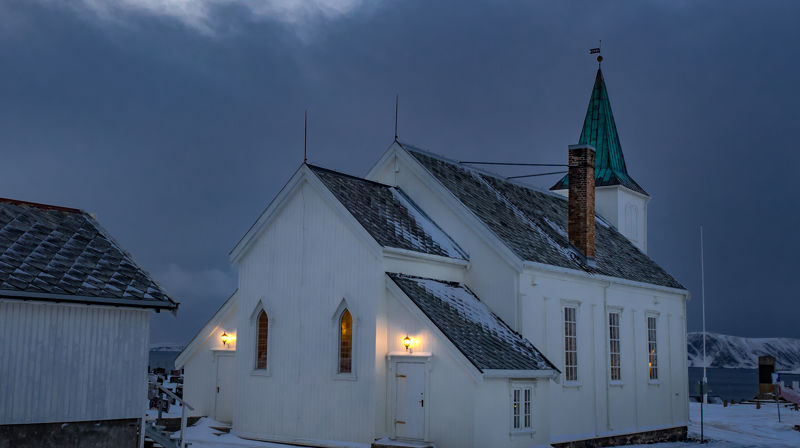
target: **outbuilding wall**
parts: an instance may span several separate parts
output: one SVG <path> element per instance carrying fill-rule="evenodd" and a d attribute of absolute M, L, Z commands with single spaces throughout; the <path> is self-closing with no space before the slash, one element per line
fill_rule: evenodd
<path fill-rule="evenodd" d="M 142 418 L 146 404 L 146 392 L 150 311 L 132 308 L 6 300 L 0 300 L 0 413 L 0 425 L 28 423 L 73 422 L 79 421 Z"/>

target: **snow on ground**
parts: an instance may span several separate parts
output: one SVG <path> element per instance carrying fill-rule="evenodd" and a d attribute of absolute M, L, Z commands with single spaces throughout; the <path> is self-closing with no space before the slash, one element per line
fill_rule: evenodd
<path fill-rule="evenodd" d="M 726 407 L 714 404 L 705 406 L 705 436 L 709 442 L 703 447 L 712 448 L 779 448 L 800 447 L 800 432 L 793 429 L 793 425 L 800 425 L 800 412 L 781 407 L 781 424 L 777 420 L 777 406 L 773 403 L 763 403 L 761 409 L 756 409 L 755 405 L 739 404 Z M 225 425 L 207 418 L 203 418 L 187 430 L 187 437 L 195 447 L 214 448 L 291 448 L 287 445 L 254 441 L 240 438 L 233 434 L 226 434 L 211 428 Z M 690 403 L 691 421 L 689 427 L 689 436 L 696 441 L 631 446 L 631 448 L 679 448 L 697 446 L 700 435 L 700 403 Z M 354 447 L 368 445 L 351 444 Z M 174 433 L 176 438 L 180 433 Z"/>
<path fill-rule="evenodd" d="M 214 448 L 297 448 L 297 446 L 249 440 L 241 438 L 233 434 L 225 433 L 214 429 L 213 427 L 226 427 L 226 424 L 220 423 L 208 418 L 201 418 L 194 426 L 187 428 L 187 439 L 192 443 L 191 447 Z M 348 447 L 359 448 L 368 448 L 369 444 L 349 444 Z M 173 433 L 173 438 L 180 438 L 180 431 Z"/>
<path fill-rule="evenodd" d="M 778 423 L 778 412 L 776 404 L 764 402 L 761 409 L 756 409 L 755 405 L 747 404 L 730 405 L 726 407 L 720 404 L 704 405 L 705 437 L 710 442 L 704 446 L 711 448 L 752 448 L 773 447 L 777 448 L 800 447 L 800 432 L 793 429 L 793 425 L 800 425 L 800 413 L 781 406 L 781 423 Z M 700 403 L 691 403 L 689 433 L 690 438 L 700 440 Z M 673 448 L 699 445 L 695 442 L 691 442 L 642 445 L 636 445 L 642 448 Z"/>

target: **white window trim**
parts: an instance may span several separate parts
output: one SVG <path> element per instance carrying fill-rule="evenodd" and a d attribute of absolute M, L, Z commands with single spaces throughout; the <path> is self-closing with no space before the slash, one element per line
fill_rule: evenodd
<path fill-rule="evenodd" d="M 249 375 L 253 376 L 270 377 L 272 372 L 271 368 L 274 357 L 273 349 L 274 345 L 274 319 L 273 314 L 269 312 L 260 298 L 250 316 L 250 333 L 252 344 L 251 356 L 252 356 Z M 257 355 L 257 333 L 258 329 L 257 320 L 261 310 L 267 314 L 267 358 L 266 369 L 256 369 Z"/>
<path fill-rule="evenodd" d="M 333 314 L 331 318 L 332 326 L 332 337 L 330 338 L 333 342 L 332 354 L 332 379 L 342 381 L 357 381 L 357 340 L 359 321 L 356 313 L 347 301 L 346 298 L 342 298 Z M 353 328 L 352 329 L 353 334 L 352 338 L 351 355 L 351 372 L 347 373 L 343 373 L 339 372 L 340 326 L 340 319 L 344 310 L 348 310 L 351 315 Z"/>
<path fill-rule="evenodd" d="M 580 321 L 580 306 L 581 302 L 576 300 L 561 300 L 561 307 L 560 323 L 561 331 L 561 338 L 559 342 L 561 356 L 564 369 L 562 376 L 564 379 L 562 387 L 567 388 L 580 388 L 582 385 L 581 380 L 580 369 L 579 328 L 578 322 Z M 564 345 L 566 340 L 565 313 L 566 308 L 575 308 L 575 329 L 576 351 L 576 380 L 568 380 L 566 374 L 566 350 Z"/>
<path fill-rule="evenodd" d="M 509 430 L 511 435 L 518 435 L 529 434 L 531 435 L 535 433 L 535 393 L 536 383 L 533 381 L 511 381 L 509 384 L 509 398 L 508 413 Z M 514 428 L 514 394 L 515 390 L 520 390 L 520 428 Z M 530 390 L 530 427 L 524 427 L 524 390 Z"/>
<path fill-rule="evenodd" d="M 623 318 L 623 309 L 620 307 L 615 307 L 611 306 L 607 307 L 606 318 L 606 325 L 608 354 L 607 359 L 609 386 L 621 386 L 624 384 L 623 377 L 623 370 L 622 355 L 624 351 L 623 348 L 622 328 Z M 620 378 L 617 380 L 612 379 L 611 368 L 611 351 L 610 322 L 610 316 L 613 312 L 619 315 L 617 324 L 618 330 L 619 352 L 619 362 Z"/>

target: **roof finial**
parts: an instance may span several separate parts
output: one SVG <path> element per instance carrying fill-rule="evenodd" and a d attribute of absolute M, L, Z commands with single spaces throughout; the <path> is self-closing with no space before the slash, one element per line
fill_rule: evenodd
<path fill-rule="evenodd" d="M 398 122 L 399 102 L 399 94 L 397 94 L 396 97 L 395 119 L 394 134 L 394 140 L 398 142 Z"/>
<path fill-rule="evenodd" d="M 307 109 L 305 110 L 304 125 L 304 162 L 302 163 L 306 164 L 307 162 L 307 120 L 308 122 L 307 115 Z"/>
<path fill-rule="evenodd" d="M 590 54 L 598 54 L 597 58 L 598 64 L 598 66 L 600 66 L 603 60 L 601 53 L 602 40 L 599 40 L 599 47 L 590 49 Z"/>

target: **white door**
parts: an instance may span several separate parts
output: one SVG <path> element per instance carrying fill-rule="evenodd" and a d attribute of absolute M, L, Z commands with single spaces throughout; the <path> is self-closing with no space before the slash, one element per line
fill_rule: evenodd
<path fill-rule="evenodd" d="M 232 414 L 234 391 L 234 371 L 235 357 L 231 354 L 219 354 L 216 356 L 217 366 L 216 389 L 215 412 L 215 420 L 225 423 L 232 423 Z"/>
<path fill-rule="evenodd" d="M 396 390 L 395 405 L 395 426 L 396 436 L 400 438 L 417 439 L 424 439 L 425 376 L 425 363 L 397 362 L 395 373 Z"/>

